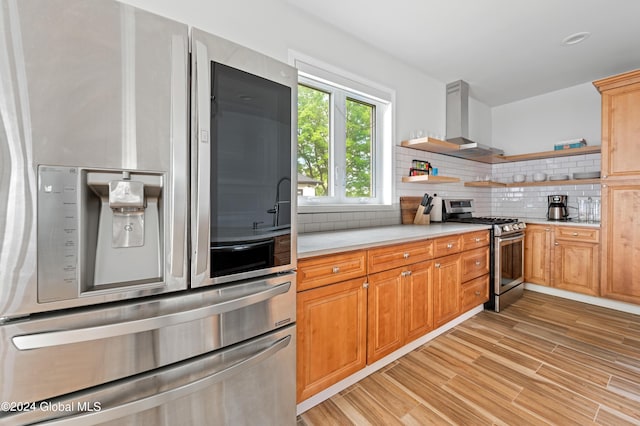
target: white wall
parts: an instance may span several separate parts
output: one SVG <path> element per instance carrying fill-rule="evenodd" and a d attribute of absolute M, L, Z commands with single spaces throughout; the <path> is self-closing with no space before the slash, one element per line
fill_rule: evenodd
<path fill-rule="evenodd" d="M 555 143 L 567 140 L 581 138 L 587 139 L 587 145 L 601 145 L 601 99 L 600 95 L 590 82 L 580 85 L 492 108 L 493 146 L 503 149 L 507 155 L 553 150 Z"/>
<path fill-rule="evenodd" d="M 122 0 L 123 2 L 188 24 L 259 51 L 287 63 L 289 48 L 396 91 L 395 115 L 396 120 L 394 144 L 407 137 L 411 131 L 421 130 L 425 133 L 444 134 L 445 118 L 445 84 L 360 41 L 333 27 L 328 26 L 282 0 L 180 0 Z"/>
<path fill-rule="evenodd" d="M 409 137 L 410 132 L 418 130 L 431 135 L 445 135 L 446 82 L 440 82 L 367 44 L 317 20 L 282 0 L 120 0 L 125 3 L 177 20 L 236 42 L 285 62 L 291 49 L 396 91 L 394 145 Z M 600 144 L 600 96 L 590 83 L 581 85 L 501 106 L 492 109 L 471 97 L 469 105 L 470 119 L 469 128 L 470 138 L 477 142 L 502 148 L 507 155 L 552 150 L 555 142 L 575 138 L 585 138 L 591 146 Z M 460 177 L 464 182 L 493 173 L 491 166 L 464 160 L 397 147 L 394 151 L 395 182 L 394 203 L 398 203 L 399 196 L 438 192 L 445 196 L 460 196 L 476 198 L 477 214 L 498 214 L 505 209 L 505 204 L 491 202 L 492 197 L 502 200 L 505 195 L 475 188 L 465 188 L 462 183 L 441 185 L 403 184 L 400 178 L 407 173 L 412 158 L 430 160 L 444 175 Z M 299 231 L 305 232 L 400 223 L 399 205 L 395 204 L 393 210 L 359 212 L 355 211 L 299 215 Z"/>
<path fill-rule="evenodd" d="M 492 129 L 493 125 L 492 120 L 492 109 L 486 105 L 473 98 L 469 98 L 469 139 L 475 142 L 494 147 Z"/>

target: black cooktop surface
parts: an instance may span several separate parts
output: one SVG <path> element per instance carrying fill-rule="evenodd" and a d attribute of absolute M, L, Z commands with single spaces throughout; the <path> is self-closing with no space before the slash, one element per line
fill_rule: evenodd
<path fill-rule="evenodd" d="M 467 217 L 457 218 L 453 217 L 448 219 L 448 221 L 467 223 L 482 224 L 500 225 L 514 223 L 518 222 L 517 218 L 492 217 Z"/>

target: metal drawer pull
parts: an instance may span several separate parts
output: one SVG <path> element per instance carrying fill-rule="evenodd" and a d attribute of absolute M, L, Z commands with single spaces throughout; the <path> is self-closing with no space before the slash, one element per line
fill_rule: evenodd
<path fill-rule="evenodd" d="M 555 247 L 556 246 L 559 246 L 561 244 L 557 242 L 554 242 Z"/>
<path fill-rule="evenodd" d="M 335 266 L 332 268 L 332 272 L 334 273 L 338 273 L 340 270 L 341 269 L 337 266 Z"/>
<path fill-rule="evenodd" d="M 440 268 L 441 266 L 441 264 L 440 263 L 436 263 L 435 266 L 436 268 Z"/>
<path fill-rule="evenodd" d="M 401 274 L 402 277 L 410 276 L 412 273 L 412 271 L 403 271 Z"/>
<path fill-rule="evenodd" d="M 448 243 L 447 246 L 448 250 L 449 249 L 453 248 L 454 245 L 452 243 Z"/>
<path fill-rule="evenodd" d="M 475 239 L 476 244 L 477 243 L 478 243 L 482 241 L 482 239 L 477 237 Z"/>
<path fill-rule="evenodd" d="M 478 260 L 476 260 L 475 264 L 477 265 L 475 266 L 480 266 L 481 262 Z"/>
<path fill-rule="evenodd" d="M 405 252 L 403 255 L 404 258 L 406 259 L 410 257 L 410 253 Z"/>
<path fill-rule="evenodd" d="M 363 288 L 367 289 L 369 287 L 369 283 L 368 282 L 364 282 L 363 284 Z"/>
<path fill-rule="evenodd" d="M 571 235 L 575 236 L 579 236 L 579 233 L 575 232 Z"/>
<path fill-rule="evenodd" d="M 482 295 L 481 294 L 480 291 L 475 291 L 475 295 L 478 296 Z"/>

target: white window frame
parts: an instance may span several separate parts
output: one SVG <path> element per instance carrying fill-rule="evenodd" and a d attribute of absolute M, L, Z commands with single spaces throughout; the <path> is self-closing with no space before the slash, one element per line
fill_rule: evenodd
<path fill-rule="evenodd" d="M 296 52 L 290 52 L 290 62 L 299 70 L 299 83 L 314 88 L 330 93 L 330 160 L 329 175 L 330 195 L 318 197 L 298 196 L 298 212 L 385 210 L 392 208 L 393 180 L 392 176 L 393 154 L 393 106 L 395 99 L 395 92 L 387 88 L 313 59 Z M 345 110 L 336 114 L 337 106 L 346 106 L 346 98 L 349 98 L 375 106 L 374 131 L 372 145 L 372 184 L 374 196 L 361 198 L 347 197 L 345 189 L 346 137 L 336 137 L 336 135 L 345 135 Z M 341 119 L 335 117 L 341 114 Z"/>

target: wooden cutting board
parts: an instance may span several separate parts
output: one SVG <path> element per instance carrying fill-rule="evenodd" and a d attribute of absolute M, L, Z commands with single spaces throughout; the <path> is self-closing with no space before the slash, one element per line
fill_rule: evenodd
<path fill-rule="evenodd" d="M 422 201 L 423 197 L 418 197 L 404 196 L 400 198 L 402 224 L 426 224 L 430 223 L 430 215 L 424 215 L 423 213 L 424 207 L 420 206 L 420 202 Z M 418 216 L 418 212 L 420 213 Z"/>

